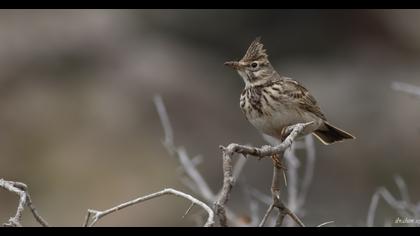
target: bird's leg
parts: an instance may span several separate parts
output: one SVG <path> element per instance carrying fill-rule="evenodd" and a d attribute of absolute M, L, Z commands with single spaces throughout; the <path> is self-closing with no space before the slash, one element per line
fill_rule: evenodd
<path fill-rule="evenodd" d="M 273 164 L 276 168 L 281 169 L 285 171 L 287 171 L 287 169 L 284 163 L 283 164 L 283 159 L 279 154 L 275 154 L 271 156 L 272 160 L 273 160 Z"/>
<path fill-rule="evenodd" d="M 282 170 L 287 171 L 287 169 L 285 165 L 283 163 L 283 155 L 275 154 L 273 156 L 272 154 L 273 165 L 277 168 Z M 280 141 L 283 142 L 285 142 L 284 141 L 290 133 L 290 128 L 289 130 L 287 126 L 283 128 L 282 129 L 280 133 Z"/>

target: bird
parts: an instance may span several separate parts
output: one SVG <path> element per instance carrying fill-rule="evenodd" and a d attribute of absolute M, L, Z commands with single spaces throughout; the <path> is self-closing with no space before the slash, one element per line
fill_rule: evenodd
<path fill-rule="evenodd" d="M 261 37 L 257 37 L 249 46 L 244 56 L 238 61 L 228 61 L 223 63 L 236 71 L 244 81 L 245 85 L 240 96 L 240 107 L 247 120 L 258 130 L 263 133 L 273 137 L 280 141 L 284 141 L 288 134 L 286 132 L 287 128 L 298 123 L 312 123 L 306 126 L 300 134 L 299 137 L 312 134 L 325 145 L 328 145 L 348 139 L 355 139 L 355 136 L 331 124 L 321 110 L 316 100 L 302 84 L 293 79 L 281 75 L 277 72 L 269 61 L 267 52 L 261 40 Z M 273 157 L 273 160 L 277 166 L 281 167 L 278 158 Z"/>

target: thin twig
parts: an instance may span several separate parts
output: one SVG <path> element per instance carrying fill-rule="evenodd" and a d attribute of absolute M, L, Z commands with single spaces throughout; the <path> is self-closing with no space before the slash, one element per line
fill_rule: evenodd
<path fill-rule="evenodd" d="M 322 227 L 328 224 L 334 223 L 334 221 L 327 221 L 329 222 L 325 222 L 318 225 L 315 227 Z"/>
<path fill-rule="evenodd" d="M 411 202 L 408 191 L 407 187 L 402 177 L 398 175 L 396 175 L 395 177 L 394 175 L 394 180 L 400 192 L 402 200 L 407 203 L 409 203 Z"/>
<path fill-rule="evenodd" d="M 296 224 L 302 227 L 305 227 L 304 223 L 300 220 L 298 216 L 289 209 L 282 203 L 281 203 L 280 207 L 277 208 L 280 208 L 280 211 L 283 211 L 285 215 L 287 215 L 291 217 Z"/>
<path fill-rule="evenodd" d="M 30 209 L 31 212 L 34 217 L 39 224 L 44 227 L 49 227 L 49 225 L 46 220 L 42 218 L 38 212 L 33 204 L 31 197 L 28 191 L 26 191 L 27 197 L 27 205 Z"/>
<path fill-rule="evenodd" d="M 283 224 L 284 219 L 286 215 L 287 215 L 285 211 L 280 211 L 279 210 L 278 215 L 276 219 L 275 227 L 281 227 Z"/>
<path fill-rule="evenodd" d="M 166 149 L 171 156 L 175 156 L 179 162 L 183 171 L 187 176 L 181 177 L 181 181 L 191 190 L 195 193 L 199 195 L 208 203 L 214 203 L 216 199 L 217 195 L 213 193 L 213 192 L 205 180 L 197 169 L 197 162 L 196 158 L 190 158 L 186 152 L 185 148 L 175 146 L 174 141 L 174 133 L 162 98 L 159 94 L 154 97 L 154 102 L 164 130 L 165 138 L 163 142 Z M 240 161 L 236 162 L 234 169 L 235 177 L 237 178 L 241 172 L 245 163 L 245 159 Z M 226 207 L 226 215 L 232 220 L 235 225 L 240 225 L 240 223 L 236 220 L 237 218 L 233 212 Z"/>
<path fill-rule="evenodd" d="M 174 136 L 173 131 L 162 97 L 159 95 L 155 95 L 154 100 L 155 105 L 164 131 L 165 138 L 163 142 L 165 147 L 170 155 L 175 155 L 180 163 L 182 168 L 188 177 L 192 181 L 184 181 L 190 189 L 198 194 L 209 202 L 213 202 L 215 198 L 214 194 L 202 176 L 196 168 L 197 162 L 190 158 L 189 157 L 184 147 L 176 147 L 174 143 Z"/>
<path fill-rule="evenodd" d="M 274 203 L 272 203 L 267 210 L 263 218 L 258 226 L 261 227 L 263 227 L 269 216 L 274 208 Z"/>
<path fill-rule="evenodd" d="M 239 177 L 239 176 L 243 169 L 247 161 L 247 158 L 239 158 L 236 162 L 233 168 L 233 177 L 236 181 Z"/>
<path fill-rule="evenodd" d="M 369 208 L 367 218 L 366 225 L 369 227 L 373 227 L 376 213 L 376 209 L 378 208 L 379 201 L 382 196 L 386 203 L 396 211 L 397 211 L 400 216 L 410 218 L 415 218 L 419 214 L 419 210 L 417 209 L 415 204 L 413 204 L 409 201 L 409 197 L 407 189 L 405 184 L 402 178 L 397 175 L 394 179 L 402 197 L 402 200 L 397 200 L 386 188 L 382 187 L 378 188 L 378 190 L 373 194 Z"/>
<path fill-rule="evenodd" d="M 172 147 L 174 147 L 174 139 L 173 130 L 165 107 L 163 101 L 162 97 L 158 95 L 155 95 L 154 98 L 155 105 L 164 130 L 165 136 L 165 138 L 163 142 L 167 148 Z"/>
<path fill-rule="evenodd" d="M 420 87 L 418 86 L 413 85 L 408 83 L 397 81 L 393 81 L 391 85 L 391 88 L 397 91 L 404 92 L 408 94 L 420 97 Z"/>
<path fill-rule="evenodd" d="M 302 227 L 304 227 L 304 225 L 302 221 L 298 218 L 296 214 L 287 207 L 281 200 L 281 184 L 280 186 L 281 180 L 280 173 L 278 172 L 283 171 L 275 166 L 274 165 L 272 185 L 271 189 L 274 206 L 279 210 L 279 213 L 276 221 L 276 225 L 277 227 L 281 226 L 286 215 L 289 215 L 292 220 L 298 225 Z"/>
<path fill-rule="evenodd" d="M 197 184 L 194 185 L 198 186 L 198 190 L 201 196 L 202 196 L 206 199 L 214 199 L 214 195 L 207 183 L 197 169 L 196 169 L 194 164 L 188 156 L 186 150 L 182 147 L 177 149 L 177 155 L 178 153 L 179 160 L 188 176 Z"/>
<path fill-rule="evenodd" d="M 49 226 L 47 222 L 40 216 L 33 204 L 28 189 L 27 185 L 21 182 L 7 181 L 3 179 L 0 179 L 0 187 L 5 189 L 18 195 L 19 197 L 19 201 L 17 209 L 15 216 L 11 217 L 8 222 L 3 224 L 4 226 L 15 227 L 21 227 L 22 225 L 21 220 L 25 205 L 29 207 L 31 212 L 38 223 L 45 227 Z"/>
<path fill-rule="evenodd" d="M 117 211 L 136 204 L 155 198 L 160 197 L 164 195 L 173 195 L 184 198 L 191 201 L 195 205 L 197 205 L 201 207 L 208 213 L 208 217 L 206 222 L 204 226 L 206 227 L 210 227 L 214 225 L 214 214 L 212 209 L 204 203 L 190 195 L 184 193 L 174 189 L 169 188 L 161 191 L 144 196 L 121 204 L 111 208 L 103 211 L 99 211 L 90 209 L 88 209 L 86 217 L 83 226 L 87 226 L 91 227 L 95 225 L 101 218 Z M 92 217 L 92 221 L 90 221 L 91 219 Z"/>
<path fill-rule="evenodd" d="M 187 217 L 186 216 L 194 206 L 195 204 L 193 201 L 187 210 L 182 217 L 183 218 Z"/>

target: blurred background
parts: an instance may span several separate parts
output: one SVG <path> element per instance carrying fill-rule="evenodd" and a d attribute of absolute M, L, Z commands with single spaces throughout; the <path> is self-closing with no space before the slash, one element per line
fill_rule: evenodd
<path fill-rule="evenodd" d="M 191 156 L 203 155 L 203 162 L 197 167 L 215 193 L 222 185 L 222 161 L 219 146 L 233 142 L 258 145 L 266 144 L 261 136 L 246 120 L 239 108 L 239 95 L 244 85 L 240 76 L 222 64 L 227 60 L 240 59 L 255 36 L 261 36 L 270 56 L 270 60 L 280 74 L 293 78 L 305 85 L 317 99 L 329 121 L 357 136 L 356 140 L 328 146 L 316 141 L 316 165 L 305 208 L 304 222 L 309 226 L 332 220 L 336 226 L 364 226 L 372 195 L 379 186 L 386 186 L 392 193 L 397 193 L 393 177 L 398 174 L 406 181 L 413 203 L 420 199 L 418 184 L 420 160 L 420 99 L 391 89 L 391 83 L 396 80 L 420 86 L 420 11 L 414 10 L 0 10 L 0 178 L 28 183 L 35 206 L 43 217 L 53 226 L 78 226 L 82 224 L 87 209 L 105 209 L 128 200 L 169 187 L 191 193 L 180 180 L 177 160 L 170 157 L 162 144 L 164 134 L 153 101 L 154 94 L 160 94 L 166 106 L 174 131 L 176 145 L 183 145 Z M 98 225 L 105 226 L 195 226 L 194 214 L 201 212 L 197 207 L 189 217 L 181 218 L 190 203 L 173 197 L 163 197 L 124 210 L 103 219 Z M 265 193 L 270 194 L 271 161 L 249 159 L 242 174 L 250 185 Z M 15 213 L 18 198 L 13 194 L 0 189 L 0 222 L 5 222 Z M 381 200 L 375 225 L 397 217 Z M 229 203 L 240 214 L 248 215 L 239 191 L 234 193 Z M 24 226 L 37 226 L 29 211 L 25 211 L 23 222 Z"/>

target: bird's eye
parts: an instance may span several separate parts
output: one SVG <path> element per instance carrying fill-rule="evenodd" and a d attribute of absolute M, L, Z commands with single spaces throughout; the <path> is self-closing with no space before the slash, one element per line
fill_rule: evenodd
<path fill-rule="evenodd" d="M 251 62 L 251 67 L 254 68 L 255 68 L 259 65 L 258 64 L 257 62 L 253 62 L 252 64 Z"/>

